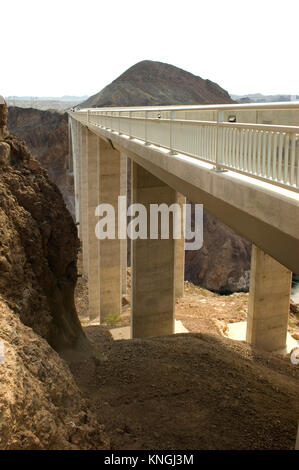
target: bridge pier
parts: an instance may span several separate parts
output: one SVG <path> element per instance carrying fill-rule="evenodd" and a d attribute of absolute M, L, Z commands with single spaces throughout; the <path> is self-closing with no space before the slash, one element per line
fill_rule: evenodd
<path fill-rule="evenodd" d="M 247 331 L 246 338 L 250 344 L 266 351 L 273 351 L 282 349 L 286 346 L 286 342 L 291 288 L 292 272 L 255 245 L 252 245 L 252 252 L 250 282 L 250 291 L 248 309 Z"/>
<path fill-rule="evenodd" d="M 121 239 L 120 243 L 121 245 L 121 259 L 122 281 L 122 294 L 126 296 L 127 290 L 127 238 L 125 239 Z M 120 157 L 120 196 L 127 196 L 127 158 L 125 154 L 121 152 Z"/>
<path fill-rule="evenodd" d="M 72 155 L 74 178 L 74 188 L 75 210 L 75 222 L 77 225 L 79 238 L 80 236 L 80 162 L 79 133 L 79 129 L 80 123 L 76 120 L 72 118 L 68 118 L 70 119 L 71 134 L 72 148 Z"/>
<path fill-rule="evenodd" d="M 184 229 L 183 225 L 184 221 L 184 217 L 182 215 L 181 222 L 181 239 L 176 239 L 175 242 L 175 297 L 176 299 L 180 298 L 184 296 L 184 282 L 185 260 L 185 246 Z M 186 197 L 179 193 L 176 193 L 177 200 L 175 201 L 181 206 L 181 214 L 183 214 L 183 207 L 186 202 Z"/>
<path fill-rule="evenodd" d="M 144 205 L 147 210 L 147 227 L 148 231 L 146 239 L 138 238 L 132 241 L 132 291 L 131 314 L 131 338 L 137 338 L 173 334 L 174 330 L 175 262 L 175 241 L 172 237 L 172 224 L 170 224 L 170 239 L 150 239 L 149 234 L 150 210 L 150 204 L 159 204 L 164 203 L 168 205 L 177 202 L 177 192 L 133 161 L 132 163 L 132 202 Z M 160 227 L 157 235 L 160 236 Z"/>
<path fill-rule="evenodd" d="M 120 160 L 120 153 L 112 147 L 113 146 L 100 138 L 99 145 L 99 204 L 109 204 L 114 207 L 115 217 L 115 239 L 106 238 L 100 241 L 99 273 L 100 281 L 100 319 L 102 323 L 108 315 L 120 315 L 121 311 L 122 276 L 121 275 L 121 241 L 118 237 L 118 198 L 121 193 L 120 182 L 120 173 L 121 169 Z"/>
<path fill-rule="evenodd" d="M 80 160 L 81 164 L 80 173 L 80 191 L 81 195 L 80 200 L 80 229 L 82 246 L 83 264 L 83 274 L 87 279 L 88 275 L 88 208 L 88 172 L 87 149 L 87 134 L 88 130 L 87 127 L 80 125 Z"/>
<path fill-rule="evenodd" d="M 100 287 L 99 252 L 99 241 L 95 233 L 96 220 L 95 211 L 99 203 L 99 161 L 100 139 L 95 134 L 88 130 L 87 131 L 87 136 L 86 157 L 88 180 L 87 178 L 87 219 L 88 241 L 87 245 L 88 267 L 88 285 L 89 307 L 89 319 L 100 321 Z"/>

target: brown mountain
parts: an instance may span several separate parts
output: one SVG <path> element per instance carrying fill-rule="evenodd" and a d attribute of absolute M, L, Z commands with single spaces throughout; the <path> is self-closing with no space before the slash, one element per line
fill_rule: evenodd
<path fill-rule="evenodd" d="M 179 68 L 169 64 L 147 60 L 144 60 L 134 65 L 101 91 L 80 104 L 81 107 L 132 106 L 177 105 L 206 104 L 217 104 L 233 102 L 227 92 L 218 85 L 212 81 L 203 79 Z"/>

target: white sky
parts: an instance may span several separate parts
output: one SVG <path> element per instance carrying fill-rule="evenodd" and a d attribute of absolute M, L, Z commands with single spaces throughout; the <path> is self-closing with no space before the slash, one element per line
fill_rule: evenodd
<path fill-rule="evenodd" d="M 233 94 L 242 94 L 260 92 L 266 94 L 280 93 L 299 94 L 299 0 L 293 0 L 179 0 L 15 0 L 1 1 L 0 12 L 1 52 L 0 85 L 0 95 L 54 96 L 67 95 L 90 95 L 99 91 L 136 62 L 147 59 L 170 63 L 202 77 L 213 80 Z"/>

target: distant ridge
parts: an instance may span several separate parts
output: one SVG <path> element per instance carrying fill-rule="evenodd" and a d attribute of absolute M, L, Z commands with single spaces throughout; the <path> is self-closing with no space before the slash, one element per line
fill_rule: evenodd
<path fill-rule="evenodd" d="M 232 103 L 233 101 L 227 92 L 215 83 L 209 80 L 205 80 L 175 66 L 160 62 L 146 60 L 138 63 L 131 67 L 110 84 L 101 91 L 80 104 L 81 107 L 139 106 L 148 106 L 206 104 L 213 104 Z"/>
<path fill-rule="evenodd" d="M 231 98 L 241 103 L 252 103 L 281 102 L 297 100 L 299 100 L 299 95 L 280 94 L 272 95 L 264 95 L 260 93 L 255 93 L 257 94 L 239 95 L 235 95 L 231 94 Z"/>
<path fill-rule="evenodd" d="M 7 95 L 6 100 L 15 101 L 54 101 L 71 102 L 75 101 L 79 103 L 80 102 L 87 99 L 89 97 L 85 95 L 83 96 L 75 96 L 65 95 L 63 96 L 58 97 L 50 96 L 8 96 Z"/>

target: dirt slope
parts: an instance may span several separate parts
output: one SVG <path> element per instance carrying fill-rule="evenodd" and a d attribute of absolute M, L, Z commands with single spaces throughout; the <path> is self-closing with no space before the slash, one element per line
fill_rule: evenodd
<path fill-rule="evenodd" d="M 100 349 L 103 358 L 99 365 L 92 364 L 87 360 L 73 360 L 70 367 L 81 390 L 89 399 L 92 408 L 102 420 L 111 439 L 112 449 L 207 449 L 211 450 L 232 449 L 294 449 L 299 413 L 298 395 L 299 391 L 299 368 L 291 365 L 288 360 L 255 351 L 247 345 L 208 334 L 190 334 L 131 341 L 112 341 L 105 330 L 98 326 L 87 326 L 86 332 L 96 348 Z"/>

